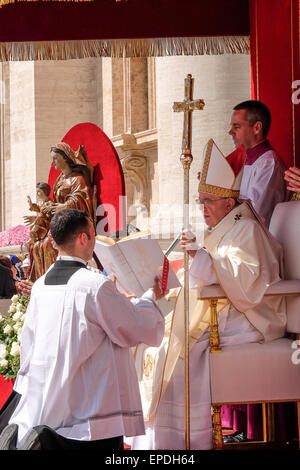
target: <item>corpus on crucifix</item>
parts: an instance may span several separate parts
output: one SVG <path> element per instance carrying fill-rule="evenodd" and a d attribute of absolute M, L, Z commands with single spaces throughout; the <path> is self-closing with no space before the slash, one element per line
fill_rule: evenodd
<path fill-rule="evenodd" d="M 189 73 L 185 79 L 185 94 L 184 101 L 174 103 L 173 108 L 174 112 L 184 112 L 184 117 L 182 147 L 182 152 L 180 158 L 184 172 L 184 190 L 183 213 L 183 225 L 184 229 L 189 229 L 189 170 L 193 159 L 191 150 L 192 144 L 192 114 L 194 110 L 202 110 L 205 104 L 202 99 L 193 100 L 193 90 L 194 80 Z M 190 450 L 190 429 L 189 376 L 189 256 L 186 250 L 184 253 L 184 318 L 185 340 L 185 424 L 186 430 L 185 435 L 186 449 Z"/>

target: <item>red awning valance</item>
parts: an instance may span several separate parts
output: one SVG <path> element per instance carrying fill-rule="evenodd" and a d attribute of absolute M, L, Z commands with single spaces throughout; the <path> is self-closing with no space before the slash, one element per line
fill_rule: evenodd
<path fill-rule="evenodd" d="M 194 54 L 215 53 L 232 53 L 249 52 L 249 10 L 248 0 L 212 0 L 205 2 L 197 0 L 118 0 L 66 1 L 58 0 L 26 1 L 10 0 L 14 2 L 0 7 L 0 60 L 60 59 L 93 56 L 125 56 Z"/>
<path fill-rule="evenodd" d="M 0 11 L 0 42 L 40 41 L 99 39 L 143 38 L 178 37 L 209 36 L 242 36 L 250 34 L 248 0 L 212 0 L 205 2 L 198 0 L 130 0 L 117 2 L 113 0 L 96 0 L 88 2 L 40 1 L 17 1 L 2 7 Z"/>

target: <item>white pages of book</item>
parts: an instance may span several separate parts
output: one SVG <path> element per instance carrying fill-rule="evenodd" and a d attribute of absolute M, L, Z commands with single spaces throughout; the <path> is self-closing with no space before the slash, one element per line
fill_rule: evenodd
<path fill-rule="evenodd" d="M 157 275 L 161 280 L 164 260 L 164 255 L 157 240 L 151 238 L 148 236 L 128 238 L 111 245 L 96 239 L 95 252 L 98 258 L 105 270 L 110 276 L 115 274 L 117 281 L 117 287 L 120 292 L 129 292 L 139 297 L 147 290 L 154 286 L 154 279 Z M 167 289 L 180 287 L 181 285 L 170 264 L 169 266 Z"/>

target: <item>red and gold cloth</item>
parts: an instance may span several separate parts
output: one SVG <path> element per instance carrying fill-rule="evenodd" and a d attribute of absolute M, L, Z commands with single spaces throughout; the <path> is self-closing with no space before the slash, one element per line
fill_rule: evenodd
<path fill-rule="evenodd" d="M 250 36 L 251 58 L 251 78 L 252 98 L 262 101 L 270 108 L 272 115 L 272 122 L 268 138 L 287 166 L 295 165 L 300 166 L 300 104 L 293 99 L 295 81 L 300 80 L 300 0 L 250 0 Z"/>

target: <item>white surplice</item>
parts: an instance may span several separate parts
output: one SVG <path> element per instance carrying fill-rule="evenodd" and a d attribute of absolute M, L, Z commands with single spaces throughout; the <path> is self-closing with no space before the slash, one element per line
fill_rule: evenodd
<path fill-rule="evenodd" d="M 124 435 L 129 436 L 145 433 L 140 396 L 135 368 L 130 348 L 141 342 L 154 346 L 160 344 L 164 329 L 164 320 L 152 297 L 152 291 L 148 291 L 142 298 L 129 300 L 117 292 L 112 281 L 101 274 L 81 268 L 69 279 L 67 285 L 44 285 L 45 274 L 34 283 L 22 333 L 21 354 L 21 365 L 14 388 L 22 397 L 10 420 L 19 426 L 18 443 L 20 443 L 29 429 L 40 424 L 51 426 L 58 434 L 68 438 L 83 440 L 97 440 Z"/>
<path fill-rule="evenodd" d="M 278 155 L 274 150 L 269 150 L 264 153 L 253 163 L 249 165 L 247 164 L 244 165 L 243 175 L 240 190 L 240 199 L 250 199 L 251 203 L 258 214 L 265 219 L 265 226 L 269 227 L 270 220 L 276 204 L 287 200 L 287 195 L 286 184 L 284 178 L 284 174 L 285 168 L 282 161 Z"/>

